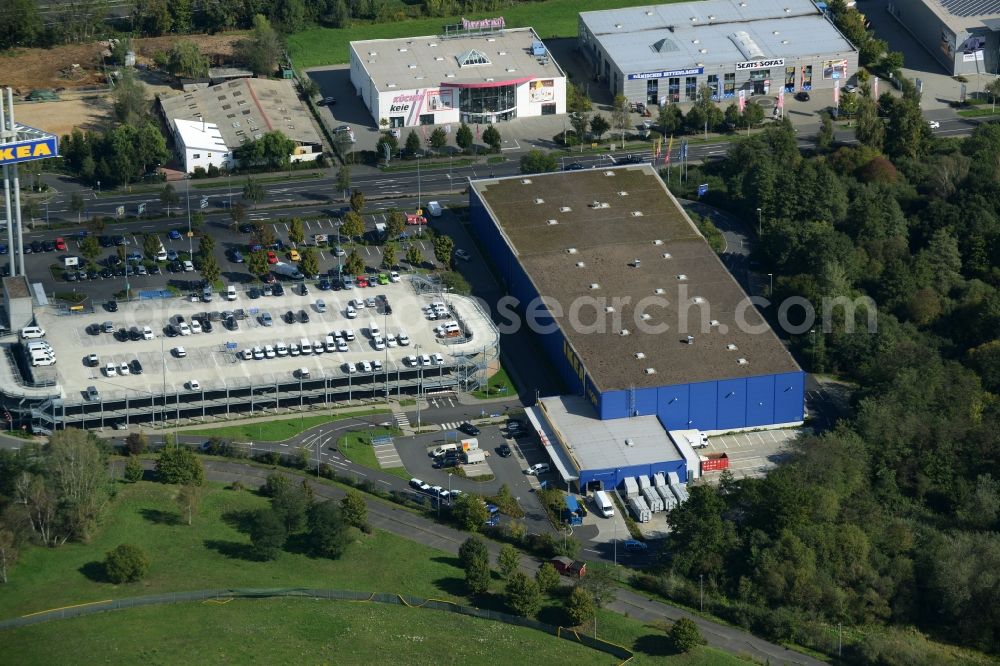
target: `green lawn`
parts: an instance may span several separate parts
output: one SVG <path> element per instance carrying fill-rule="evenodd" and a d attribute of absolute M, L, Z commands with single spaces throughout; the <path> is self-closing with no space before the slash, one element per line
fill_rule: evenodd
<path fill-rule="evenodd" d="M 368 410 L 361 410 L 344 413 L 298 417 L 254 423 L 249 423 L 213 428 L 204 428 L 178 431 L 183 435 L 200 435 L 208 437 L 214 436 L 235 441 L 249 441 L 272 442 L 284 441 L 318 425 L 350 418 L 365 418 L 369 416 L 389 413 L 385 408 L 373 408 Z"/>
<path fill-rule="evenodd" d="M 995 110 L 992 106 L 986 106 L 988 107 L 962 110 L 958 111 L 958 116 L 967 118 L 989 116 L 998 114 L 1000 111 Z"/>
<path fill-rule="evenodd" d="M 389 435 L 398 435 L 400 431 L 383 428 L 376 428 L 371 430 L 350 432 L 341 437 L 337 445 L 338 449 L 345 457 L 354 462 L 369 468 L 378 470 L 395 475 L 407 481 L 411 476 L 404 467 L 390 468 L 382 468 L 378 462 L 370 442 L 371 437 Z"/>
<path fill-rule="evenodd" d="M 487 386 L 483 389 L 473 392 L 473 397 L 480 399 L 494 398 L 508 396 L 517 396 L 517 390 L 502 364 L 501 365 L 499 371 L 492 376 L 488 381 Z M 500 392 L 500 387 L 506 387 L 506 391 Z"/>
<path fill-rule="evenodd" d="M 298 69 L 333 64 L 348 63 L 349 41 L 392 38 L 440 34 L 443 25 L 460 23 L 461 16 L 452 17 L 413 19 L 381 24 L 372 24 L 356 21 L 348 28 L 311 28 L 291 36 L 287 39 L 293 64 Z M 578 16 L 580 12 L 650 4 L 648 0 L 548 0 L 544 2 L 525 2 L 505 8 L 502 12 L 508 28 L 532 26 L 542 38 L 575 37 L 578 31 Z M 477 12 L 466 17 L 472 19 L 496 15 L 497 12 Z"/>
<path fill-rule="evenodd" d="M 441 611 L 371 603 L 301 599 L 236 599 L 228 603 L 189 603 L 137 608 L 60 621 L 4 632 L 4 660 L 10 664 L 106 663 L 111 664 L 159 663 L 190 663 L 194 654 L 198 663 L 271 664 L 492 664 L 497 654 L 503 654 L 503 664 L 612 664 L 614 659 L 599 652 L 541 632 Z"/>

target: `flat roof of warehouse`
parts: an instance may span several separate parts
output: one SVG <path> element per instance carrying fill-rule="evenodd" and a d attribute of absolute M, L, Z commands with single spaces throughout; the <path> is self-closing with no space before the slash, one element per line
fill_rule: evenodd
<path fill-rule="evenodd" d="M 559 304 L 563 314 L 557 321 L 600 392 L 800 371 L 799 367 L 649 164 L 473 181 L 473 186 L 541 296 Z"/>
<path fill-rule="evenodd" d="M 682 66 L 716 66 L 769 58 L 794 58 L 806 55 L 851 53 L 856 49 L 819 11 L 811 0 L 754 0 L 747 2 L 732 0 L 705 0 L 701 1 L 582 12 L 580 18 L 611 58 L 626 74 Z"/>

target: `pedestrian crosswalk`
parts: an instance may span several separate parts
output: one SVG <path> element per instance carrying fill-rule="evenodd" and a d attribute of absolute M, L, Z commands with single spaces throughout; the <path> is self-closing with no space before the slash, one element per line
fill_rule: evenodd
<path fill-rule="evenodd" d="M 434 408 L 445 407 L 452 407 L 456 405 L 454 398 L 450 397 L 429 397 L 428 400 L 429 405 Z"/>
<path fill-rule="evenodd" d="M 406 414 L 398 405 L 394 405 L 392 409 L 392 415 L 398 427 L 405 432 L 412 432 L 412 427 Z"/>
<path fill-rule="evenodd" d="M 456 430 L 461 423 L 462 422 L 447 422 L 439 424 L 442 431 Z"/>

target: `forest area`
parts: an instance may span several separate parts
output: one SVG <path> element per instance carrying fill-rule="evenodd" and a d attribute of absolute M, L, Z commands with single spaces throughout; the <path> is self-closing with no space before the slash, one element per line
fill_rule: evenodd
<path fill-rule="evenodd" d="M 867 85 L 859 92 L 871 118 L 858 124 L 859 146 L 836 146 L 829 131 L 814 154 L 800 154 L 791 124 L 778 121 L 757 135 L 735 141 L 726 159 L 691 168 L 689 180 L 672 188 L 677 196 L 695 198 L 698 184 L 709 183 L 708 203 L 762 222 L 753 255 L 761 272 L 775 275 L 770 310 L 792 295 L 805 298 L 821 313 L 824 299 L 870 297 L 877 312 L 877 331 L 868 331 L 870 308 L 860 307 L 851 322 L 837 309 L 828 327 L 792 337 L 792 346 L 806 370 L 835 375 L 856 385 L 853 416 L 834 431 L 802 439 L 792 460 L 763 479 L 733 480 L 692 489 L 691 500 L 671 513 L 672 535 L 662 552 L 659 575 L 639 577 L 642 586 L 696 605 L 700 579 L 713 612 L 776 639 L 784 639 L 836 655 L 839 624 L 844 627 L 842 655 L 857 664 L 934 664 L 964 661 L 926 639 L 993 653 L 1000 651 L 1000 442 L 997 393 L 1000 388 L 1000 256 L 1000 124 L 982 124 L 967 138 L 933 139 L 920 115 L 916 91 L 904 82 L 903 96 L 872 99 Z"/>

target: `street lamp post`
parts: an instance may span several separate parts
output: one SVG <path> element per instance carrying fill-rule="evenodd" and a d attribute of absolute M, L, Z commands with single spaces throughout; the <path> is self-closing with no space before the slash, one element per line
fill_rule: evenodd
<path fill-rule="evenodd" d="M 191 225 L 191 219 L 190 196 L 189 190 L 190 186 L 190 176 L 186 176 L 186 188 L 187 210 L 187 234 L 189 242 L 189 252 L 190 260 L 193 261 L 193 243 L 192 239 L 193 237 Z"/>
<path fill-rule="evenodd" d="M 419 153 L 415 156 L 417 157 L 418 171 L 418 195 L 417 208 L 422 210 L 422 193 L 421 170 L 421 156 Z"/>
<path fill-rule="evenodd" d="M 98 195 L 102 194 L 101 193 L 101 185 L 100 180 L 97 180 L 96 183 L 97 183 Z"/>
<path fill-rule="evenodd" d="M 759 206 L 757 209 L 758 219 L 758 239 L 762 234 L 762 210 Z"/>
<path fill-rule="evenodd" d="M 769 297 L 773 296 L 773 273 L 768 273 L 769 279 L 769 294 L 768 292 Z"/>

